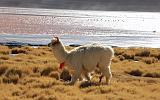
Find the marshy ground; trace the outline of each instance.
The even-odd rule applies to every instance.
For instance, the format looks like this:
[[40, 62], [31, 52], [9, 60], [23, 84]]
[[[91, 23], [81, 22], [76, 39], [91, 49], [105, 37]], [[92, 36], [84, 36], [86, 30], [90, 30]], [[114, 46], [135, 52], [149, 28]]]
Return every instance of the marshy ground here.
[[[73, 86], [67, 86], [63, 84], [64, 82], [59, 80], [59, 75], [63, 72], [58, 68], [59, 64], [56, 60], [50, 48], [46, 47], [40, 47], [36, 48], [30, 47], [23, 47], [17, 48], [19, 47], [12, 48], [5, 46], [0, 46], [0, 100], [98, 100], [96, 99], [103, 100], [159, 100], [160, 98], [160, 49], [146, 48], [114, 48], [115, 52], [115, 56], [112, 61], [111, 70], [112, 68], [113, 77], [111, 81], [111, 85], [105, 85], [105, 80], [104, 77], [101, 84], [98, 83], [100, 75], [97, 73], [93, 74], [92, 84], [86, 84], [80, 81], [79, 81]], [[72, 49], [71, 47], [67, 47], [68, 49]]]

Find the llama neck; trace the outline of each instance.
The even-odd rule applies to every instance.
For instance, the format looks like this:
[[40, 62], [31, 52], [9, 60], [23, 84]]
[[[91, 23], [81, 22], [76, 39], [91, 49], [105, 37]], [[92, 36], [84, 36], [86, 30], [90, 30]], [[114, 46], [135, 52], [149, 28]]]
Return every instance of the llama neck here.
[[57, 47], [57, 48], [53, 50], [54, 52], [54, 54], [58, 61], [61, 63], [66, 61], [68, 54], [68, 52], [65, 48], [61, 42]]

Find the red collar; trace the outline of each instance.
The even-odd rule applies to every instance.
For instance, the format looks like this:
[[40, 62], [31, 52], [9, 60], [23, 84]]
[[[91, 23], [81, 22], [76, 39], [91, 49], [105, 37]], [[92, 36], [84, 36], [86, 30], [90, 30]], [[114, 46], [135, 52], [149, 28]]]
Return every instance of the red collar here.
[[64, 68], [65, 62], [64, 62], [60, 63], [60, 64], [59, 68], [62, 69]]

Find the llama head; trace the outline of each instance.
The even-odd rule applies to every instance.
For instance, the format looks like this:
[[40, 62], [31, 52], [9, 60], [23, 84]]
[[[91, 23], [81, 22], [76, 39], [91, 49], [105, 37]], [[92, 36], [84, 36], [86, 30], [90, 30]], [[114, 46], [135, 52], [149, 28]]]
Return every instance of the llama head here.
[[53, 38], [49, 44], [47, 45], [50, 47], [51, 47], [54, 54], [54, 55], [60, 63], [65, 61], [67, 53], [67, 52], [64, 47], [62, 43], [60, 41], [58, 37], [53, 37]]
[[53, 38], [49, 44], [48, 45], [48, 46], [53, 48], [61, 44], [58, 37], [53, 37]]

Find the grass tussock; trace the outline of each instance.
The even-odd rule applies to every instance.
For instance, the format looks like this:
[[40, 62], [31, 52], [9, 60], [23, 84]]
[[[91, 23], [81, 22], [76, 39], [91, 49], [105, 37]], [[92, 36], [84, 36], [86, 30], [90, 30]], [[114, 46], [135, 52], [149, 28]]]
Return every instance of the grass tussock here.
[[142, 61], [146, 63], [146, 64], [150, 64], [158, 62], [158, 61], [159, 60], [154, 57], [146, 57], [142, 58]]
[[141, 51], [140, 51], [135, 54], [136, 56], [145, 57], [149, 57], [150, 55], [150, 51], [148, 50], [143, 50]]
[[27, 50], [26, 50], [22, 48], [14, 48], [11, 50], [11, 54], [17, 54], [21, 53], [26, 54], [28, 53]]
[[119, 58], [120, 62], [121, 61], [125, 60], [125, 57], [122, 55], [120, 55], [116, 57]]
[[71, 76], [68, 70], [64, 69], [61, 74], [60, 76], [60, 80], [61, 79], [65, 81], [70, 81], [71, 80]]
[[19, 77], [15, 75], [13, 76], [8, 77], [4, 76], [3, 79], [3, 83], [10, 83], [17, 84], [19, 79]]
[[112, 60], [112, 62], [116, 63], [120, 61], [118, 58], [114, 57]]
[[127, 72], [127, 73], [134, 76], [142, 76], [143, 72], [141, 70], [135, 69], [137, 70], [133, 70], [129, 72]]
[[1, 46], [0, 44], [0, 54], [7, 55], [10, 53], [10, 49], [6, 46]]
[[49, 77], [56, 78], [54, 79], [58, 80], [60, 79], [60, 75], [59, 72], [55, 71], [56, 72], [51, 72], [49, 75]]
[[120, 61], [127, 60], [141, 61], [145, 63], [150, 64], [158, 62], [160, 58], [160, 49], [146, 48], [125, 48], [127, 49], [121, 48], [116, 48], [114, 49], [115, 51], [115, 55]]
[[[77, 81], [77, 82], [74, 86], [62, 85], [66, 82], [71, 80], [71, 76], [68, 70], [62, 70], [64, 71], [59, 70], [59, 64], [54, 56], [51, 49], [47, 47], [42, 47], [34, 48], [27, 46], [28, 47], [11, 48], [4, 46], [0, 46], [0, 89], [1, 87], [0, 95], [0, 99], [5, 100], [11, 100], [9, 99], [18, 100], [29, 100], [27, 99], [36, 100], [97, 100], [97, 98], [103, 100], [107, 99], [112, 100], [134, 100], [132, 99], [141, 100], [159, 100], [160, 84], [160, 53], [160, 49], [146, 48], [114, 48], [115, 52], [115, 56], [112, 60], [111, 68], [113, 73], [113, 77], [111, 81], [111, 85], [105, 85], [105, 78], [103, 78], [101, 83], [99, 83], [99, 77], [101, 74], [100, 72], [92, 74], [92, 81], [90, 82]], [[68, 51], [74, 48], [72, 47], [67, 47]], [[17, 55], [10, 55], [12, 53]]]
[[22, 77], [22, 71], [18, 69], [8, 69], [5, 73], [3, 77], [3, 82], [6, 83], [12, 83], [17, 84], [19, 79]]
[[155, 73], [157, 72], [153, 73], [147, 73], [142, 76], [147, 77], [157, 78], [160, 78], [160, 73]]
[[49, 76], [52, 71], [53, 73], [54, 69], [55, 68], [49, 67], [45, 68], [44, 68], [41, 73], [41, 76]]
[[160, 73], [158, 72], [148, 72], [137, 69], [135, 70], [131, 70], [133, 71], [125, 72], [133, 76], [147, 77], [156, 78], [160, 78]]
[[4, 74], [8, 68], [7, 66], [1, 66], [0, 69], [0, 76]]
[[0, 56], [0, 60], [9, 60], [9, 56], [5, 55], [1, 55], [3, 56]]
[[154, 53], [149, 56], [154, 57], [158, 59], [159, 61], [160, 59], [160, 50], [159, 53]]
[[20, 79], [22, 76], [22, 71], [19, 69], [13, 68], [15, 69], [8, 69], [4, 75], [4, 76], [9, 77], [14, 76], [18, 76]]

